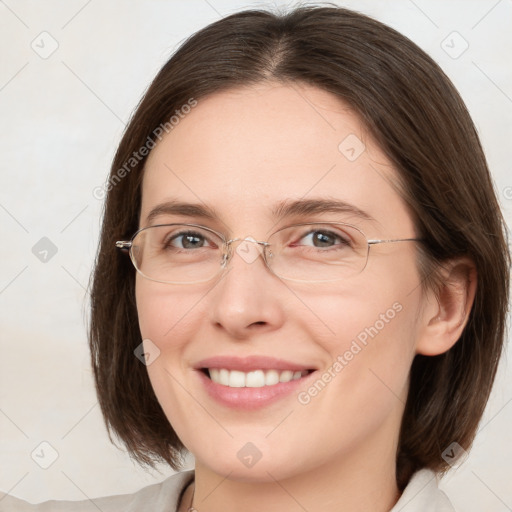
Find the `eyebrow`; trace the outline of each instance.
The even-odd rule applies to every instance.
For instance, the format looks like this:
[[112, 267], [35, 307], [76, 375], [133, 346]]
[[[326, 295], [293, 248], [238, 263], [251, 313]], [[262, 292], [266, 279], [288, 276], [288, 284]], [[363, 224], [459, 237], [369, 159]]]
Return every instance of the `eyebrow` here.
[[[327, 198], [313, 198], [309, 199], [286, 200], [278, 202], [271, 210], [271, 214], [274, 219], [279, 220], [289, 217], [305, 217], [309, 215], [324, 213], [341, 213], [354, 215], [364, 220], [374, 221], [375, 219], [368, 213], [353, 205], [337, 199]], [[206, 220], [214, 220], [220, 217], [213, 208], [205, 204], [184, 202], [176, 200], [169, 200], [154, 207], [147, 216], [146, 221], [148, 225], [159, 216], [164, 215], [175, 215], [198, 218]]]
[[322, 213], [336, 213], [351, 214], [365, 220], [375, 220], [372, 216], [363, 210], [353, 205], [338, 199], [328, 198], [310, 198], [312, 199], [287, 200], [279, 202], [272, 210], [272, 215], [277, 219], [281, 219], [286, 217], [299, 216], [304, 216]]
[[154, 207], [149, 213], [145, 219], [148, 224], [157, 217], [163, 215], [178, 215], [190, 217], [196, 217], [204, 219], [213, 220], [217, 217], [215, 210], [205, 205], [196, 203], [188, 203], [175, 200], [169, 200]]

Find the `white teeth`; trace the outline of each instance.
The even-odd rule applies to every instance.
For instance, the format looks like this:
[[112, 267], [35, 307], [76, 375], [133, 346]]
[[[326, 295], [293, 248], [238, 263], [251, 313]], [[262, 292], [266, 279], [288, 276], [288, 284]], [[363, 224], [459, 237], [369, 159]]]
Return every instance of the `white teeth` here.
[[238, 388], [243, 387], [251, 387], [256, 388], [266, 386], [271, 386], [279, 383], [288, 382], [292, 380], [296, 380], [309, 373], [307, 370], [294, 372], [289, 370], [282, 371], [274, 370], [256, 370], [248, 372], [214, 368], [208, 369], [211, 380], [216, 383], [226, 386]]
[[279, 380], [281, 381], [279, 382], [286, 382], [291, 381], [294, 375], [294, 372], [290, 371], [291, 370], [287, 370], [282, 372], [281, 372]]
[[265, 375], [265, 385], [267, 386], [274, 385], [280, 382], [280, 378], [279, 373], [275, 370], [268, 370]]
[[245, 379], [245, 387], [262, 387], [265, 383], [265, 373], [261, 370], [252, 371], [247, 373]]
[[227, 383], [224, 385], [228, 385], [229, 383], [229, 371], [225, 369], [220, 369], [219, 371], [218, 378], [219, 380], [215, 382], [223, 382]]
[[246, 382], [245, 373], [243, 372], [234, 370], [229, 373], [229, 387], [245, 387], [245, 380]]

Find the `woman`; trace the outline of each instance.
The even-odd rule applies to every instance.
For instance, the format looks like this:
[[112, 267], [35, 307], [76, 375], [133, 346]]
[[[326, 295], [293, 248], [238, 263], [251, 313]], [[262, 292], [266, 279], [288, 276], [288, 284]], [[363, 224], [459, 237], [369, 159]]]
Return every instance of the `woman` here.
[[462, 100], [440, 68], [411, 41], [375, 20], [339, 7], [301, 7], [281, 16], [262, 11], [244, 11], [215, 22], [187, 40], [157, 75], [131, 120], [113, 162], [92, 289], [90, 342], [98, 396], [107, 425], [142, 465], [163, 461], [178, 470], [186, 449], [195, 455], [195, 470], [181, 473], [129, 496], [106, 497], [88, 502], [51, 502], [33, 506], [7, 496], [0, 503], [0, 510], [102, 510], [201, 511], [259, 510], [386, 511], [454, 510], [435, 482], [471, 444], [491, 389], [502, 348], [507, 301], [509, 262], [502, 219], [479, 139]]

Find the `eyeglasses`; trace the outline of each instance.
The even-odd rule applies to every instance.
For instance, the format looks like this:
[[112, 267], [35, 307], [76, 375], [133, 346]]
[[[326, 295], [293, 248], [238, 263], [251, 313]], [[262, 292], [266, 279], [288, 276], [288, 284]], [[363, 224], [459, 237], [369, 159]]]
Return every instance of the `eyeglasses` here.
[[233, 255], [233, 243], [241, 241], [235, 252], [248, 263], [253, 263], [261, 254], [267, 267], [277, 276], [283, 279], [307, 283], [336, 281], [359, 274], [366, 266], [371, 245], [422, 240], [413, 238], [386, 240], [368, 240], [360, 229], [350, 224], [330, 222], [293, 224], [275, 231], [266, 242], [254, 240], [250, 237], [227, 240], [222, 234], [207, 227], [195, 224], [168, 224], [145, 227], [137, 231], [130, 241], [117, 241], [115, 246], [128, 252], [137, 271], [145, 278], [162, 283], [175, 284], [195, 284], [211, 280], [224, 270]]

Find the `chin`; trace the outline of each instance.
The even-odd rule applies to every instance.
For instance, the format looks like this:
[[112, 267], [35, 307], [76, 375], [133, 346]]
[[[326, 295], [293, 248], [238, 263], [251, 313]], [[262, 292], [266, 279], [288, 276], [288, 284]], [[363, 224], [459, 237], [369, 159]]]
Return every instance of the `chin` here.
[[[257, 436], [246, 436], [243, 441], [233, 439], [231, 443], [220, 446], [204, 454], [204, 443], [198, 444], [203, 454], [190, 450], [195, 454], [196, 466], [205, 466], [215, 473], [226, 477], [233, 481], [251, 483], [272, 483], [277, 480], [281, 481], [308, 472], [308, 466], [314, 469], [315, 463], [322, 464], [320, 460], [315, 461], [297, 457], [297, 449], [284, 446], [282, 441], [278, 440], [273, 444], [264, 439], [258, 440]], [[253, 438], [254, 442], [246, 440]]]

